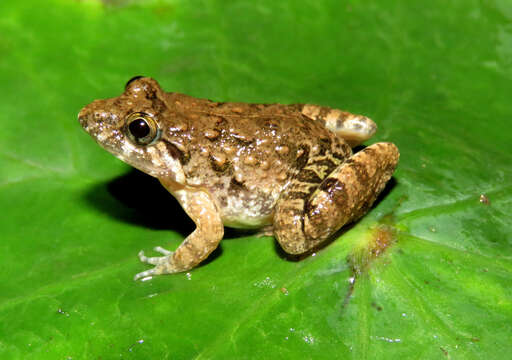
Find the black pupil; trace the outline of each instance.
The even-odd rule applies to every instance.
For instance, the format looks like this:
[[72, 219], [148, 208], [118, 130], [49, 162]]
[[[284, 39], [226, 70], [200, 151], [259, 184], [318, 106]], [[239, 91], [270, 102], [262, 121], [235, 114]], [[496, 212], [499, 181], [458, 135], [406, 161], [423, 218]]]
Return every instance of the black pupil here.
[[147, 136], [150, 132], [150, 128], [146, 121], [142, 118], [138, 118], [133, 121], [129, 124], [129, 130], [132, 135], [137, 139], [141, 139]]

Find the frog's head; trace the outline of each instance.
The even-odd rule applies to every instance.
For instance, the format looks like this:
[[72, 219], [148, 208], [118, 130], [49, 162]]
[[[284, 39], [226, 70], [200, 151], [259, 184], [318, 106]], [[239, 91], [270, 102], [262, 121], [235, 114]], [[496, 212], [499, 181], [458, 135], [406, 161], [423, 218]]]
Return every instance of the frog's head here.
[[169, 176], [176, 178], [180, 170], [175, 148], [161, 141], [163, 125], [163, 119], [167, 116], [169, 111], [165, 99], [166, 95], [154, 79], [146, 77], [137, 76], [127, 82], [124, 93], [116, 98], [97, 100], [86, 106], [79, 112], [78, 119], [82, 127], [95, 139], [97, 143], [120, 159], [140, 170], [156, 177]]

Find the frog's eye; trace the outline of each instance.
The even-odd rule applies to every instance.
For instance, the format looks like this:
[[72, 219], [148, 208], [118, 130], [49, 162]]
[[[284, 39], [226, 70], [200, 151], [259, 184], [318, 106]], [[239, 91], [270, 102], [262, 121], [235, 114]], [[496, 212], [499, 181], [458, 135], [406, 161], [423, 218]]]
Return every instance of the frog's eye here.
[[139, 145], [147, 145], [155, 142], [158, 138], [160, 134], [160, 131], [156, 122], [150, 115], [145, 113], [138, 112], [130, 114], [126, 119], [125, 124], [125, 132], [130, 140]]

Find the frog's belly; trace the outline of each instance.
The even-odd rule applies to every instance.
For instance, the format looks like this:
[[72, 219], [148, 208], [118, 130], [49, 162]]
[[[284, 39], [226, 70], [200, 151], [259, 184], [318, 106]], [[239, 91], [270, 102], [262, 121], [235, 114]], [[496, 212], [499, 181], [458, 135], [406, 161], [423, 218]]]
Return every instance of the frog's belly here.
[[278, 194], [266, 194], [259, 192], [254, 193], [243, 193], [224, 197], [219, 200], [222, 214], [222, 220], [225, 226], [244, 229], [258, 228], [272, 224], [272, 218], [274, 206], [277, 201]]

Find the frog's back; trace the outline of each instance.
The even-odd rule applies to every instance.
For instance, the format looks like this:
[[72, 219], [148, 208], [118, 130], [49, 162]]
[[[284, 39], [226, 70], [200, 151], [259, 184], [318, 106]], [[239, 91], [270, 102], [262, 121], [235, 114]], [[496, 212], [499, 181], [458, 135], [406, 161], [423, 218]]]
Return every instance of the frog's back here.
[[323, 126], [322, 122], [313, 120], [301, 114], [302, 105], [219, 103], [192, 98], [179, 94], [172, 94], [174, 102], [178, 102], [182, 109], [177, 109], [181, 115], [187, 134], [180, 133], [179, 138], [189, 140], [183, 162], [183, 167], [188, 183], [193, 186], [207, 187], [217, 200], [222, 210], [225, 224], [237, 227], [259, 227], [266, 224], [270, 224], [273, 208], [280, 194], [292, 179], [299, 177], [301, 182], [317, 182], [351, 154], [351, 149], [343, 140]]

